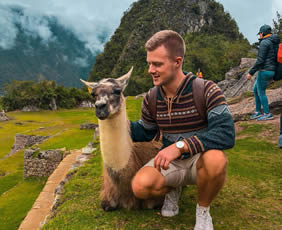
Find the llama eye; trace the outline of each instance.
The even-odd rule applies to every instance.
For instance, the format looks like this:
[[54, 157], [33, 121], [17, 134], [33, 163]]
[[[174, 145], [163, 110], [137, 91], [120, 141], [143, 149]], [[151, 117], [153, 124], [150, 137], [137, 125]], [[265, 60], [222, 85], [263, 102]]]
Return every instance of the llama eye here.
[[119, 88], [113, 90], [113, 94], [118, 95], [122, 94], [121, 93], [121, 89]]

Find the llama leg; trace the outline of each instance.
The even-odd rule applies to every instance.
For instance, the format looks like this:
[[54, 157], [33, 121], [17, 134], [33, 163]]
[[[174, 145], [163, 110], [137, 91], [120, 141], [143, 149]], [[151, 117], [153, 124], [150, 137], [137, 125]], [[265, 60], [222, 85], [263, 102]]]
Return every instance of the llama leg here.
[[118, 207], [118, 202], [119, 192], [115, 185], [113, 184], [111, 179], [108, 174], [106, 170], [104, 168], [103, 173], [103, 181], [100, 195], [101, 201], [101, 207], [102, 207], [104, 211], [112, 211], [117, 209]]

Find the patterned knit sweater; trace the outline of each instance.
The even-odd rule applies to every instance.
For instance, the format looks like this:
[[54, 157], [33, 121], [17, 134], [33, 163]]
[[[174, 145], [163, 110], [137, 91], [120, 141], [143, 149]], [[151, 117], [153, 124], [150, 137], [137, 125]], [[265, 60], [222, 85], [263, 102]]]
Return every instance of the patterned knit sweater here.
[[193, 76], [190, 76], [185, 78], [179, 87], [176, 96], [173, 98], [168, 98], [161, 86], [160, 88], [159, 86], [157, 98], [157, 110], [156, 121], [152, 116], [149, 111], [148, 99], [151, 91], [147, 93], [143, 101], [142, 108], [142, 115], [140, 120], [136, 122], [131, 122], [131, 136], [134, 142], [147, 141], [152, 141], [159, 128], [163, 135], [162, 143], [164, 148], [179, 140], [184, 140], [188, 146], [189, 152], [182, 154], [181, 158], [186, 158], [197, 153], [205, 152], [210, 149], [217, 149], [222, 150], [234, 147], [235, 132], [233, 120], [229, 110], [224, 96], [219, 87], [213, 82], [205, 79], [204, 96], [205, 94], [207, 113], [207, 121], [203, 120], [197, 110], [193, 99], [192, 88], [192, 81], [197, 77]]

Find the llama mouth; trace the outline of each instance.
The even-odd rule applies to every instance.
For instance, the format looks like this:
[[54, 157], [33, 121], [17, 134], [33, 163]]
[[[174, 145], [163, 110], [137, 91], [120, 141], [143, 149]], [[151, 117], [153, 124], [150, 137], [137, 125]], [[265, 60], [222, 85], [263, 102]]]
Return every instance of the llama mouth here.
[[105, 111], [101, 112], [96, 111], [96, 117], [101, 120], [104, 120], [108, 118], [109, 114], [108, 112], [103, 112]]

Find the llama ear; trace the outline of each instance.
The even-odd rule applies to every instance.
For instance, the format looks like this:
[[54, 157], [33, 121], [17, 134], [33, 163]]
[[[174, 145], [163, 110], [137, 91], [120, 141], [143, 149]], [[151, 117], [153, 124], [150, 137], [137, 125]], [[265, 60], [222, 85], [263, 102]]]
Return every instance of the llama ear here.
[[126, 87], [129, 81], [129, 79], [131, 75], [133, 70], [133, 66], [132, 66], [128, 73], [117, 79], [117, 82], [118, 80], [120, 86], [122, 87], [122, 90], [123, 92]]
[[81, 79], [80, 78], [81, 82], [82, 82], [86, 85], [90, 94], [91, 94], [93, 90], [98, 84], [99, 83], [92, 82], [88, 82]]

